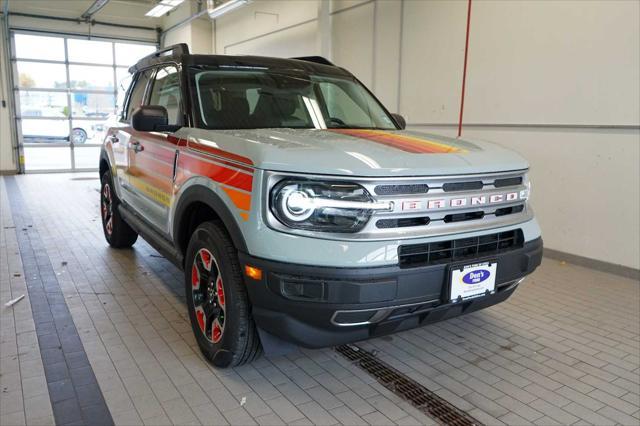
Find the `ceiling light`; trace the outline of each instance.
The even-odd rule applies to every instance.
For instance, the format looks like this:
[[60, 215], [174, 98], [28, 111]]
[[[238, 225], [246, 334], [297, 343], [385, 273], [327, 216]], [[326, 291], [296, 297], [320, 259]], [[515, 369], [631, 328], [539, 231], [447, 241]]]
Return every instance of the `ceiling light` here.
[[211, 8], [212, 1], [209, 2], [208, 14], [211, 19], [215, 19], [226, 13], [227, 13], [249, 3], [252, 0], [229, 0], [217, 6], [218, 7]]
[[145, 14], [145, 16], [150, 17], [160, 17], [164, 15], [172, 10], [176, 7], [180, 5], [185, 0], [161, 0], [158, 4]]

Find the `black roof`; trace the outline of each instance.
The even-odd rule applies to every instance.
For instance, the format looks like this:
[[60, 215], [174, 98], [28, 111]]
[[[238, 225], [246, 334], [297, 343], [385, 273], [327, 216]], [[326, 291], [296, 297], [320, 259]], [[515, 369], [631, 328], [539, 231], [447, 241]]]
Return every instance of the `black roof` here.
[[336, 66], [326, 59], [319, 56], [314, 56], [294, 58], [281, 58], [257, 56], [206, 55], [196, 54], [190, 54], [187, 44], [177, 44], [159, 50], [141, 59], [133, 66], [128, 69], [130, 73], [161, 63], [174, 62], [186, 65], [206, 65], [224, 67], [251, 68], [262, 68], [293, 71], [294, 70], [317, 74], [341, 76], [352, 76], [349, 72], [340, 67]]

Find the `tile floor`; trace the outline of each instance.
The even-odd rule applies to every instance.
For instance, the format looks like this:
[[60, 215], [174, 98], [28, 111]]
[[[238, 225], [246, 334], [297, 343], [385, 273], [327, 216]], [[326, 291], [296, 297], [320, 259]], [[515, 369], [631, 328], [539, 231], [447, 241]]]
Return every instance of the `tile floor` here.
[[[99, 182], [95, 174], [50, 174], [13, 177], [29, 210], [27, 230], [15, 227], [13, 207], [7, 195], [7, 177], [0, 180], [0, 304], [1, 334], [0, 361], [0, 425], [65, 423], [53, 414], [60, 397], [44, 367], [50, 355], [36, 327], [20, 252], [20, 233], [37, 233], [37, 256], [50, 264], [113, 422], [118, 425], [211, 424], [431, 424], [435, 423], [330, 349], [297, 352], [284, 357], [262, 358], [251, 365], [229, 370], [215, 370], [202, 360], [192, 335], [185, 307], [181, 273], [140, 239], [132, 250], [111, 250], [103, 240], [98, 209]], [[485, 424], [640, 424], [640, 282], [546, 259], [540, 269], [506, 302], [481, 312], [360, 344], [364, 348], [377, 350], [379, 357]], [[23, 293], [27, 297], [11, 308], [3, 307], [6, 301]], [[84, 395], [82, 384], [71, 380], [78, 400]], [[73, 371], [72, 361], [66, 359], [68, 370]]]

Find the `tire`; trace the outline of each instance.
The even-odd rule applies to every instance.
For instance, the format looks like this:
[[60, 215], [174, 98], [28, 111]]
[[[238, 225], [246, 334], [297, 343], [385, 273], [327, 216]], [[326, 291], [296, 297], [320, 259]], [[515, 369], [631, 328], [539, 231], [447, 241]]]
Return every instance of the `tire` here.
[[252, 361], [260, 355], [262, 350], [256, 327], [251, 314], [251, 308], [243, 280], [236, 249], [223, 226], [217, 222], [204, 222], [192, 234], [186, 253], [185, 272], [186, 299], [193, 331], [202, 353], [214, 366], [223, 368], [241, 365]]
[[102, 176], [101, 180], [100, 203], [101, 214], [103, 231], [106, 239], [110, 246], [116, 248], [129, 248], [136, 242], [138, 235], [122, 218], [118, 209], [120, 202], [113, 188], [113, 182], [110, 171], [106, 171]]
[[86, 142], [88, 135], [86, 131], [84, 129], [80, 128], [73, 128], [70, 137], [71, 142], [75, 144], [82, 144]]

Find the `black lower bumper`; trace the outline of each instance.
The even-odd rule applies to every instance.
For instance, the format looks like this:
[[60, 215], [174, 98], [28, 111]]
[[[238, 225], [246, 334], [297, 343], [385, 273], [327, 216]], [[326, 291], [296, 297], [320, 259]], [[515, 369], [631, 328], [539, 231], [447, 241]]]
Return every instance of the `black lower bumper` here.
[[269, 261], [240, 253], [241, 266], [249, 265], [263, 270], [261, 280], [244, 277], [253, 307], [253, 315], [258, 327], [278, 337], [305, 347], [318, 348], [358, 341], [420, 326], [482, 309], [506, 300], [514, 291], [521, 279], [535, 270], [542, 258], [542, 239], [526, 242], [522, 247], [485, 258], [480, 257], [465, 260], [465, 265], [489, 260], [497, 261], [496, 291], [489, 295], [455, 303], [448, 302], [450, 263], [414, 268], [386, 267], [364, 268], [341, 268], [317, 267]]

